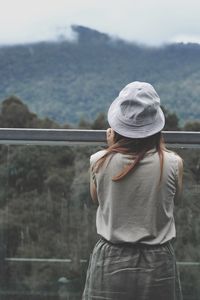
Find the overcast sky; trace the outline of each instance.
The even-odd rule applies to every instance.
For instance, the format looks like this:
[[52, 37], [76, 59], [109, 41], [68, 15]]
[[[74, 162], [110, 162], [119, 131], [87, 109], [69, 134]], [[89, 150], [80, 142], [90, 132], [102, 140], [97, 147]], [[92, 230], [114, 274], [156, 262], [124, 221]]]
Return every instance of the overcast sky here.
[[44, 40], [51, 40], [60, 34], [64, 33], [68, 38], [72, 38], [69, 25], [74, 24], [86, 26], [109, 34], [115, 37], [119, 37], [127, 40], [150, 45], [159, 45], [163, 43], [176, 42], [196, 42], [200, 43], [200, 0], [0, 0], [0, 44], [8, 44], [32, 42]]

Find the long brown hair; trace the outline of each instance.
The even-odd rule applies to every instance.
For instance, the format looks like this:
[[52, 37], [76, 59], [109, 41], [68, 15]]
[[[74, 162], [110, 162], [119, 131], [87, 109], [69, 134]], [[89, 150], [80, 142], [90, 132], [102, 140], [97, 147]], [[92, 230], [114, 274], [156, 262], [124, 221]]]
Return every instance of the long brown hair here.
[[124, 178], [129, 172], [133, 171], [137, 167], [139, 163], [144, 157], [147, 151], [154, 149], [158, 152], [160, 163], [160, 183], [161, 181], [163, 172], [164, 154], [165, 147], [163, 138], [161, 132], [155, 134], [149, 137], [137, 139], [129, 138], [122, 136], [115, 132], [114, 140], [114, 144], [110, 146], [106, 149], [106, 153], [97, 161], [94, 167], [94, 171], [97, 172], [103, 165], [108, 157], [108, 161], [112, 158], [112, 154], [119, 153], [126, 154], [130, 155], [130, 160], [132, 157], [134, 161], [124, 167], [119, 174], [115, 175], [112, 179], [114, 181], [118, 181]]

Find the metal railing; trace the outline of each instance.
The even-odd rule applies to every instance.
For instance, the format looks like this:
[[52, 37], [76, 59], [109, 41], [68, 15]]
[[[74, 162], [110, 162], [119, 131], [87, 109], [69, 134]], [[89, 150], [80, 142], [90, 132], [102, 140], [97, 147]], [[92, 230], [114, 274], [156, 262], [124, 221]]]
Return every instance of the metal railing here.
[[[0, 144], [27, 144], [48, 145], [52, 145], [81, 144], [98, 144], [106, 142], [106, 130], [91, 130], [69, 129], [22, 129], [4, 128], [0, 130]], [[200, 132], [194, 132], [172, 131], [163, 131], [163, 134], [166, 144], [176, 147], [193, 148], [200, 147]]]
[[[0, 131], [0, 144], [11, 144], [18, 145], [22, 144], [47, 145], [62, 145], [75, 144], [79, 145], [84, 144], [106, 144], [106, 130], [91, 130], [69, 129], [40, 129], [2, 128]], [[163, 131], [164, 140], [168, 145], [172, 147], [183, 148], [200, 148], [200, 132], [193, 132], [171, 131]], [[6, 258], [7, 261], [23, 262], [30, 261], [47, 261], [47, 259], [27, 258]], [[72, 261], [70, 259], [60, 260], [54, 260], [54, 262], [60, 262], [69, 263]], [[191, 262], [179, 262], [179, 264], [184, 265], [191, 264]], [[81, 263], [85, 263], [85, 260], [81, 260]], [[194, 264], [199, 266], [200, 264], [195, 262]], [[50, 259], [51, 263], [53, 261]]]

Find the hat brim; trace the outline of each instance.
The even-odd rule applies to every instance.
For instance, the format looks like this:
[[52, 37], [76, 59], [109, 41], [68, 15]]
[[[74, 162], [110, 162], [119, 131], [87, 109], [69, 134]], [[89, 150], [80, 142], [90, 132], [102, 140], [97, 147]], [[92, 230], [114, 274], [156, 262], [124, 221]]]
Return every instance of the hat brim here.
[[125, 137], [134, 138], [143, 138], [148, 137], [157, 133], [161, 131], [163, 128], [165, 124], [165, 117], [163, 112], [161, 108], [160, 107], [158, 108], [156, 116], [154, 120], [151, 124], [149, 124], [138, 126], [122, 122], [118, 116], [118, 112], [117, 108], [118, 106], [117, 101], [119, 101], [119, 99], [118, 98], [113, 101], [108, 111], [108, 116], [107, 116], [110, 127], [116, 132], [121, 135]]

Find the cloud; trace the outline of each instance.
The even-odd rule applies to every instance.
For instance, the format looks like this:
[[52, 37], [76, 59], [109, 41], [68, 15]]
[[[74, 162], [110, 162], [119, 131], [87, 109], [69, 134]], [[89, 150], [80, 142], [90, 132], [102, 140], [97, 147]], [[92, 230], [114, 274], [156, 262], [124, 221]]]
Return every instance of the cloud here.
[[171, 38], [170, 42], [173, 43], [188, 43], [188, 42], [192, 43], [196, 43], [200, 44], [200, 34], [198, 35], [178, 35], [172, 38]]
[[156, 0], [86, 0], [16, 0], [0, 0], [0, 43], [19, 43], [43, 40], [55, 40], [56, 35], [61, 35], [65, 34], [67, 38], [74, 38], [69, 29], [71, 24], [78, 24], [90, 27], [97, 30], [132, 41], [153, 45], [157, 45], [163, 43], [175, 40], [190, 40], [200, 32], [200, 25], [199, 18], [200, 4], [199, 0], [170, 0], [166, 1]]

